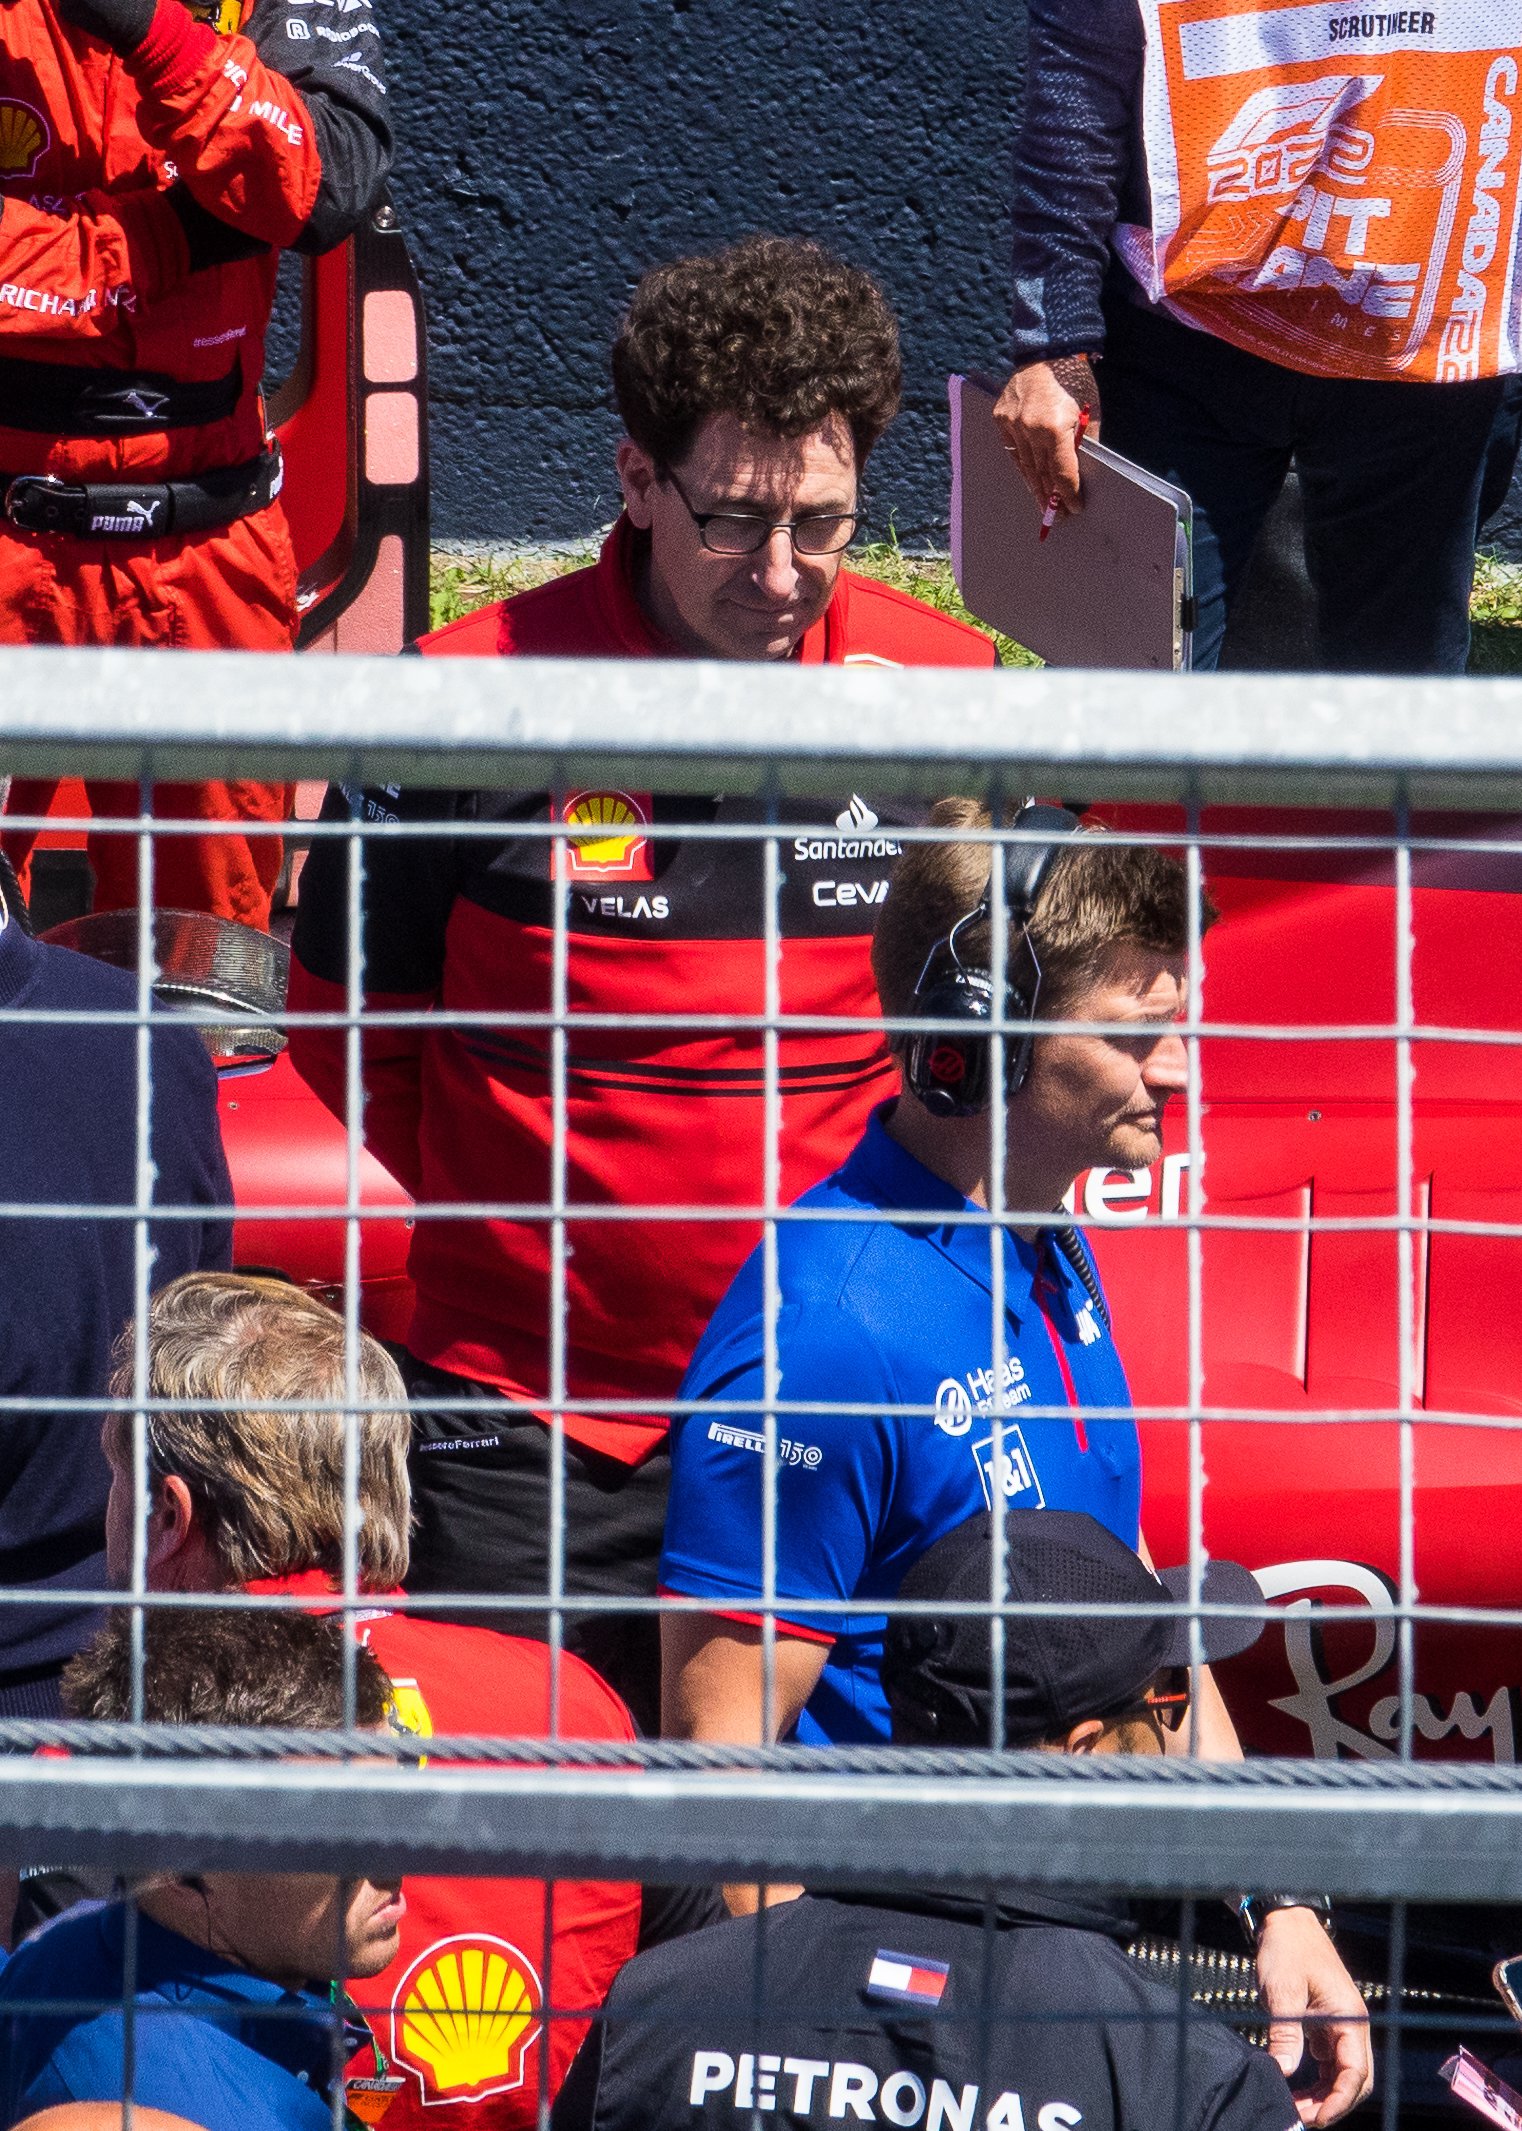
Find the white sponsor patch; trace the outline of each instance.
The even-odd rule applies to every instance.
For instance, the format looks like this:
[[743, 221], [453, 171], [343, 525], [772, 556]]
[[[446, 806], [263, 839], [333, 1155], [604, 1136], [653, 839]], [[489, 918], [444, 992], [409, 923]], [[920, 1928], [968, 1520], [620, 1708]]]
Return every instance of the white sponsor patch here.
[[[757, 1455], [765, 1455], [765, 1434], [713, 1420], [708, 1429], [708, 1439], [720, 1445], [742, 1449]], [[776, 1447], [779, 1465], [797, 1466], [815, 1470], [823, 1462], [820, 1447], [785, 1438], [779, 1438]]]
[[1522, 0], [1472, 0], [1468, 6], [1377, 10], [1350, 7], [1347, 0], [1316, 0], [1316, 4], [1270, 10], [1179, 26], [1180, 48], [1186, 80], [1200, 80], [1321, 60], [1329, 54], [1365, 56], [1414, 49], [1449, 55], [1489, 51], [1522, 45]]

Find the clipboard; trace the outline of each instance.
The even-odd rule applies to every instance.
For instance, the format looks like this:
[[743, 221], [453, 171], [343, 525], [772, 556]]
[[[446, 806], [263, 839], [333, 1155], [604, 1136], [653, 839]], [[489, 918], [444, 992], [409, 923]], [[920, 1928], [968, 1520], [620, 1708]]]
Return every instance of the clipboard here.
[[949, 380], [952, 458], [951, 534], [953, 571], [962, 597], [972, 614], [1056, 666], [1188, 670], [1193, 622], [1192, 502], [1188, 494], [1087, 437], [1079, 446], [1084, 510], [1058, 519], [1045, 543], [1039, 539], [1042, 512], [993, 424], [997, 388], [988, 379], [954, 374]]

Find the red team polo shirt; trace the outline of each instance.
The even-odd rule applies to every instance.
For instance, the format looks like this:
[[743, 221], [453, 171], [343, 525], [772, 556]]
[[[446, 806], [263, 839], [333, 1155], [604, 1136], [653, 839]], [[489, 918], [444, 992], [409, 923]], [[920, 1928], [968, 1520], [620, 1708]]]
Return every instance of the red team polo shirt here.
[[[439, 1878], [408, 1875], [399, 1956], [380, 1976], [353, 1984], [352, 1992], [403, 2087], [384, 2114], [384, 2131], [524, 2131], [536, 2124], [542, 2077], [554, 2097], [587, 2028], [587, 2018], [558, 2018], [559, 2007], [585, 2014], [602, 2003], [616, 1974], [635, 1951], [642, 1916], [639, 1885], [588, 1881], [556, 1881], [547, 1913], [545, 1882], [529, 1879]], [[395, 1719], [422, 1736], [548, 1736], [550, 1652], [545, 1645], [491, 1631], [377, 1611], [356, 1616], [363, 1638], [393, 1682]], [[566, 1653], [560, 1659], [560, 1732], [565, 1738], [629, 1741], [635, 1734], [624, 1704], [590, 1667]], [[314, 1573], [248, 1584], [250, 1592], [332, 1594], [327, 1575]], [[350, 2070], [370, 2077], [372, 2066], [361, 2059]], [[546, 1989], [558, 2016], [546, 2019]]]
[[[765, 1193], [765, 1037], [738, 1022], [765, 1009], [766, 961], [762, 845], [757, 841], [662, 840], [662, 825], [755, 822], [765, 817], [754, 798], [640, 793], [594, 779], [555, 802], [574, 837], [568, 846], [567, 1375], [570, 1399], [668, 1401], [718, 1299], [759, 1235], [754, 1221], [577, 1220], [577, 1208], [760, 1205]], [[551, 1005], [555, 898], [548, 839], [522, 836], [520, 824], [555, 819], [545, 791], [334, 791], [325, 819], [439, 823], [438, 839], [370, 838], [366, 852], [366, 1005], [508, 1016], [495, 1026], [374, 1030], [365, 1039], [365, 1133], [369, 1147], [419, 1201], [545, 1204], [550, 1194], [551, 1032], [510, 1019]], [[789, 822], [815, 825], [782, 843], [780, 994], [784, 1013], [834, 1024], [780, 1033], [781, 1203], [788, 1204], [846, 1158], [875, 1103], [896, 1092], [897, 1074], [878, 1030], [869, 940], [909, 812], [844, 788], [786, 802]], [[418, 1296], [407, 1345], [422, 1362], [493, 1387], [541, 1414], [549, 1399], [550, 1228], [547, 1221], [418, 1217], [408, 1265]], [[644, 616], [633, 589], [638, 536], [620, 519], [596, 564], [449, 625], [418, 647], [428, 656], [674, 656]], [[990, 640], [897, 591], [842, 570], [829, 607], [796, 654], [804, 664], [990, 666], [996, 657]], [[342, 840], [320, 840], [303, 874], [289, 1002], [295, 1011], [342, 1011], [346, 1000], [347, 856]], [[572, 1412], [565, 1429], [577, 1442], [636, 1464], [665, 1437], [664, 1418]], [[322, 1099], [343, 1116], [345, 1047], [342, 1029], [291, 1028], [291, 1058]], [[577, 1026], [580, 1017], [671, 1012], [729, 1017], [721, 1028]], [[488, 824], [494, 836], [458, 836], [454, 824]]]

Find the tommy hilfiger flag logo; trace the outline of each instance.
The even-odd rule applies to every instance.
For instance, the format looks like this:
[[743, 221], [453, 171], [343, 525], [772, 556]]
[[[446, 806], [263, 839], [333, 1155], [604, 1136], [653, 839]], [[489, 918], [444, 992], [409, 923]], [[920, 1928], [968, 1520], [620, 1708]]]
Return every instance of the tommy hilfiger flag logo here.
[[867, 1983], [868, 1996], [896, 2002], [930, 2006], [938, 2005], [946, 1989], [949, 1973], [947, 1964], [879, 1948], [872, 1962]]

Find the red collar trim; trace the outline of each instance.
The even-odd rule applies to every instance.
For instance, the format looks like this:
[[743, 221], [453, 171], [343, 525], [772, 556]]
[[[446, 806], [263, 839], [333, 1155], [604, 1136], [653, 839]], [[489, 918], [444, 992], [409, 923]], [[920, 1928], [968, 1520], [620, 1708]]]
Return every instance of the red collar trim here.
[[[635, 657], [681, 658], [686, 655], [654, 626], [639, 603], [635, 587], [641, 560], [641, 536], [624, 513], [619, 515], [603, 544], [595, 567], [602, 610], [622, 653]], [[824, 615], [804, 636], [792, 657], [802, 664], [835, 664], [844, 662], [847, 630], [848, 573], [841, 569], [831, 601]]]
[[621, 651], [634, 657], [681, 658], [682, 652], [654, 626], [639, 603], [635, 587], [641, 556], [640, 536], [626, 515], [620, 514], [603, 544], [596, 567], [603, 610]]
[[[337, 1598], [340, 1594], [340, 1586], [326, 1571], [314, 1569], [281, 1577], [251, 1580], [242, 1587], [246, 1593], [253, 1596], [286, 1595], [327, 1598]], [[383, 1605], [404, 1595], [400, 1588], [379, 1592], [363, 1591], [360, 1595], [372, 1604]]]

